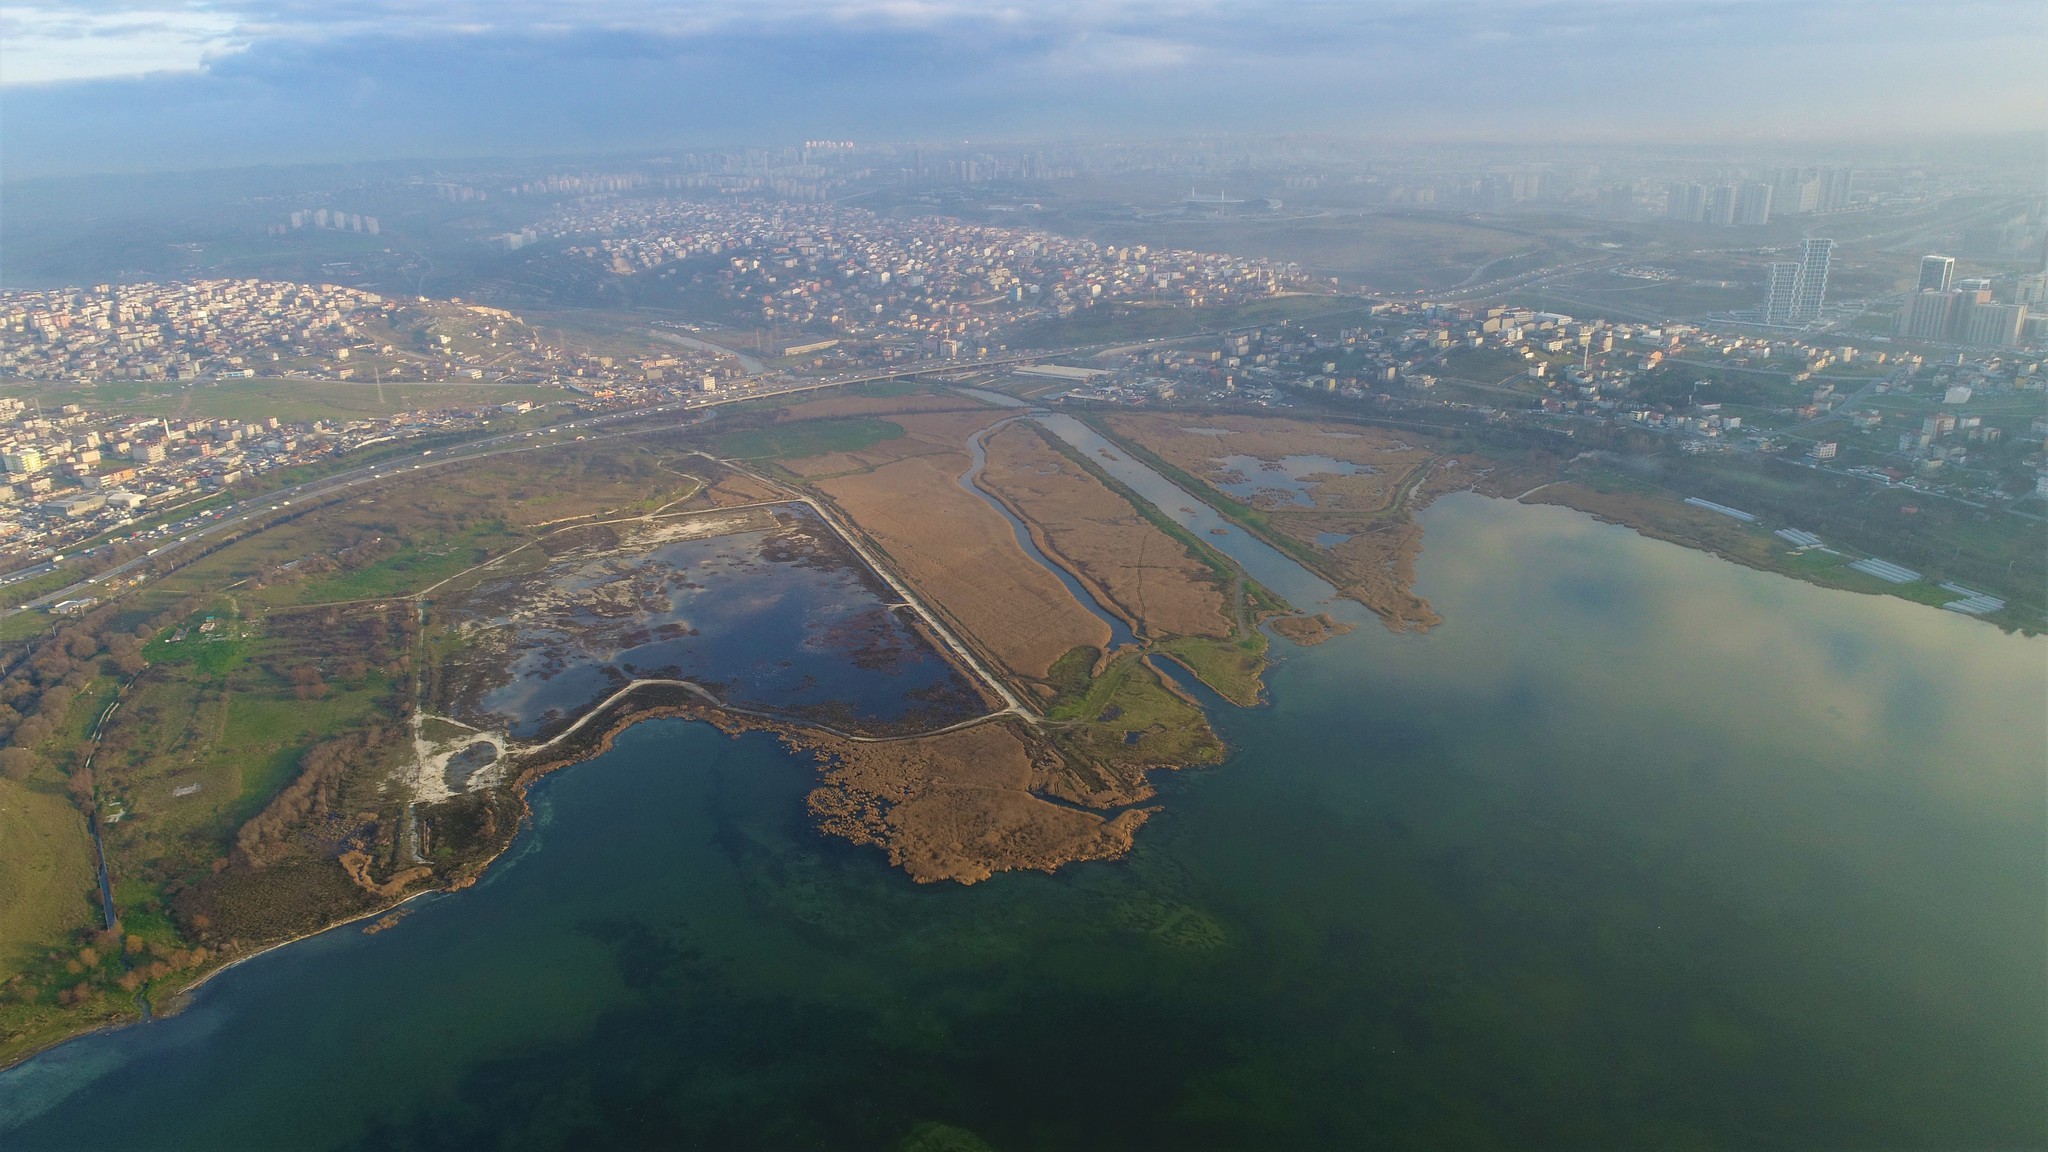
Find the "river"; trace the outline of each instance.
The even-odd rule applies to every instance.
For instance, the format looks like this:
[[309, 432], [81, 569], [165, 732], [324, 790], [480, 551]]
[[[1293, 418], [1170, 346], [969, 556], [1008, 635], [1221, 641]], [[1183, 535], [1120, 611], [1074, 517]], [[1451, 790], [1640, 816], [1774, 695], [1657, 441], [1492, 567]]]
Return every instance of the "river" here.
[[1325, 611], [1356, 624], [1375, 617], [1355, 602], [1339, 599], [1336, 588], [1279, 551], [1236, 526], [1211, 507], [1138, 460], [1073, 416], [1031, 406], [1006, 394], [962, 386], [954, 390], [1005, 408], [1026, 409], [1028, 416], [1164, 514], [1236, 562], [1247, 574], [1298, 607], [1313, 611]]
[[1046, 555], [1036, 542], [1027, 525], [1004, 504], [981, 486], [980, 479], [986, 466], [986, 438], [1009, 422], [1005, 421], [974, 435], [966, 442], [971, 461], [968, 471], [958, 478], [958, 483], [1004, 517], [1009, 523], [1018, 544], [1031, 560], [1060, 580], [1074, 599], [1104, 623], [1111, 632], [1110, 646], [1112, 650], [1134, 642], [1134, 632], [1125, 621], [1107, 608], [1069, 571]]
[[911, 884], [876, 852], [816, 836], [803, 809], [813, 770], [762, 733], [734, 739], [682, 720], [639, 724], [607, 754], [537, 785], [534, 825], [477, 889], [422, 901], [398, 927], [372, 936], [347, 927], [242, 964], [206, 986], [183, 1013], [70, 1043], [0, 1076], [0, 1147], [30, 1149], [661, 1147], [888, 1149], [965, 1129], [993, 1148], [2041, 1146], [2047, 920], [2047, 644], [1921, 605], [1822, 589], [1739, 567], [1570, 512], [1456, 493], [1429, 507], [1418, 588], [1446, 618], [1423, 635], [1366, 626], [1309, 650], [1277, 646], [1268, 707], [1216, 713], [1234, 754], [1221, 767], [1161, 777], [1160, 809], [1129, 858], [965, 886]]

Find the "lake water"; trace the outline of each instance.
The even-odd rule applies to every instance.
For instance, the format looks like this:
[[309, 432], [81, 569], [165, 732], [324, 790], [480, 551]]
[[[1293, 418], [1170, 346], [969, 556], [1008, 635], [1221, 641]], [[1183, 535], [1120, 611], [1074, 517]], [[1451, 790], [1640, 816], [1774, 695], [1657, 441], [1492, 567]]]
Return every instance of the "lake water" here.
[[702, 683], [734, 706], [800, 717], [861, 731], [941, 726], [985, 711], [978, 693], [890, 602], [891, 593], [809, 508], [793, 504], [774, 509], [777, 528], [658, 542], [643, 549], [581, 551], [556, 560], [543, 573], [484, 583], [472, 597], [486, 604], [506, 590], [545, 586], [551, 606], [516, 626], [517, 640], [503, 665], [482, 670], [492, 684], [465, 721], [501, 727], [522, 740], [551, 734], [633, 679], [687, 679]]
[[371, 937], [348, 928], [260, 957], [217, 978], [182, 1015], [72, 1043], [0, 1076], [0, 1146], [10, 1149], [469, 1148], [653, 1147], [887, 1149], [929, 1121], [970, 1130], [995, 1149], [1304, 1148], [2034, 1147], [2046, 1143], [2044, 789], [2048, 645], [1928, 607], [1819, 589], [1734, 566], [1565, 511], [1458, 494], [1430, 507], [1419, 589], [1447, 618], [1430, 633], [1393, 635], [1371, 624], [1312, 649], [1278, 647], [1269, 708], [1218, 711], [1229, 762], [1162, 779], [1162, 807], [1129, 859], [962, 886], [915, 886], [866, 850], [816, 837], [802, 813], [812, 773], [763, 734], [733, 739], [684, 721], [641, 724], [604, 757], [552, 776], [535, 788], [536, 825], [476, 890], [420, 902], [397, 928]]
[[1282, 500], [1301, 507], [1314, 507], [1312, 491], [1318, 479], [1331, 476], [1347, 476], [1374, 469], [1321, 455], [1288, 455], [1275, 460], [1266, 460], [1250, 455], [1236, 454], [1218, 458], [1215, 462], [1226, 474], [1242, 478], [1212, 480], [1223, 491], [1249, 504], [1260, 499]]

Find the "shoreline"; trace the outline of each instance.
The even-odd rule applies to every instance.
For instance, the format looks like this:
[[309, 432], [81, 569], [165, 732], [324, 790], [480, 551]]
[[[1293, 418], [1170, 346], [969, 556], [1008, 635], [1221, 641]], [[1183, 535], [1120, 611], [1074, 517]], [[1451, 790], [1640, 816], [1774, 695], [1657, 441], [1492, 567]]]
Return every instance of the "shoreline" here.
[[99, 1024], [82, 1031], [68, 1033], [29, 1050], [0, 1064], [1, 1075], [64, 1045], [93, 1036], [121, 1031], [181, 1015], [190, 1005], [195, 994], [218, 976], [269, 953], [372, 918], [387, 915], [404, 905], [428, 896], [451, 893], [455, 889], [434, 887], [407, 894], [392, 903], [361, 912], [289, 938], [266, 944], [205, 971], [189, 984], [174, 990], [162, 1005], [152, 1001], [149, 1016], [120, 1022]]
[[[513, 833], [492, 853], [439, 883], [291, 937], [267, 943], [204, 971], [191, 983], [173, 991], [162, 1006], [153, 1005], [151, 1017], [98, 1024], [48, 1040], [0, 1064], [2, 1074], [65, 1045], [95, 1035], [117, 1032], [181, 1014], [190, 1006], [196, 993], [220, 975], [269, 953], [368, 920], [380, 918], [412, 902], [431, 896], [455, 894], [476, 884], [513, 845], [532, 819], [528, 790], [546, 776], [609, 752], [619, 734], [643, 721], [672, 718], [693, 719], [708, 723], [733, 736], [756, 730], [776, 730], [775, 721], [721, 724], [712, 716], [698, 714], [699, 705], [656, 705], [643, 709], [623, 709], [613, 717], [610, 727], [593, 739], [594, 747], [585, 753], [522, 768], [510, 783], [521, 811]], [[602, 708], [586, 715], [578, 726], [599, 716]], [[628, 688], [603, 703], [609, 707]]]
[[[267, 943], [205, 971], [190, 983], [173, 990], [162, 1005], [152, 1004], [151, 1016], [104, 1023], [54, 1037], [0, 1063], [2, 1074], [75, 1041], [177, 1016], [191, 1007], [198, 993], [220, 975], [267, 954], [361, 922], [380, 918], [426, 897], [455, 894], [478, 883], [517, 841], [533, 817], [529, 790], [548, 775], [600, 757], [611, 750], [626, 730], [652, 720], [682, 719], [706, 723], [732, 737], [762, 730], [783, 738], [792, 754], [805, 747], [804, 736], [813, 731], [829, 737], [872, 744], [916, 740], [999, 721], [1013, 712], [1001, 711], [973, 717], [936, 730], [892, 736], [858, 736], [798, 719], [728, 706], [695, 682], [670, 679], [636, 680], [614, 691], [563, 730], [544, 741], [512, 753], [517, 757], [540, 757], [519, 767], [506, 782], [517, 801], [519, 816], [510, 835], [488, 855], [468, 863], [438, 883], [290, 937]], [[1708, 554], [1747, 569], [1796, 580], [1823, 590], [1885, 596], [1884, 592], [1840, 587], [1767, 566], [1704, 542], [1661, 533], [1629, 520], [1561, 502], [1528, 501], [1524, 498], [1569, 479], [1559, 478], [1517, 495], [1496, 495], [1471, 487], [1434, 491], [1409, 491], [1403, 511], [1413, 516], [1450, 491], [1461, 491], [1531, 507], [1557, 507], [1607, 525], [1625, 528], [1645, 538]], [[633, 703], [631, 696], [650, 688], [680, 689], [696, 699], [680, 702]], [[1167, 674], [1159, 677], [1173, 694], [1198, 706]], [[1998, 627], [2000, 631], [2030, 634], [2025, 628]], [[548, 755], [566, 740], [570, 744], [557, 755]], [[1121, 806], [1104, 813], [1112, 817], [1123, 814]]]
[[[425, 897], [454, 895], [479, 883], [529, 828], [533, 816], [529, 791], [547, 776], [606, 755], [625, 732], [647, 721], [678, 719], [706, 723], [732, 738], [763, 731], [778, 737], [793, 756], [812, 750], [812, 736], [866, 744], [882, 744], [930, 739], [1005, 720], [1015, 714], [1007, 710], [985, 713], [931, 730], [888, 736], [860, 736], [798, 719], [726, 706], [693, 681], [644, 679], [619, 688], [560, 733], [513, 755], [533, 758], [511, 774], [503, 785], [517, 802], [519, 817], [509, 835], [487, 855], [465, 864], [432, 885], [290, 937], [267, 943], [202, 972], [193, 982], [173, 991], [151, 1019], [176, 1017], [192, 1005], [197, 992], [224, 973], [264, 955], [355, 924], [378, 919]], [[53, 1038], [0, 1064], [1, 1074], [77, 1040], [147, 1024], [150, 1019], [137, 1018], [101, 1024]], [[695, 700], [635, 702], [630, 697], [649, 687], [686, 690]], [[1105, 814], [1108, 819], [1124, 814], [1120, 807]], [[821, 837], [834, 834], [821, 827], [814, 828]]]
[[[1496, 495], [1472, 489], [1476, 494], [1533, 507], [1554, 507], [1584, 515], [1598, 523], [1625, 528], [1647, 539], [1707, 554], [1745, 569], [1780, 577], [1823, 590], [1892, 600], [1944, 612], [1940, 605], [1901, 594], [1896, 588], [1864, 588], [1821, 580], [1816, 573], [1797, 571], [1766, 563], [1705, 540], [1662, 529], [1645, 517], [1637, 520], [1559, 500], [1526, 500], [1540, 491], [1565, 484], [1599, 492], [1568, 476], [1562, 476], [1519, 495]], [[1947, 613], [1989, 625], [2001, 633], [2034, 636], [2043, 634], [2043, 628], [1969, 613]], [[1658, 498], [1633, 497], [1661, 502]]]

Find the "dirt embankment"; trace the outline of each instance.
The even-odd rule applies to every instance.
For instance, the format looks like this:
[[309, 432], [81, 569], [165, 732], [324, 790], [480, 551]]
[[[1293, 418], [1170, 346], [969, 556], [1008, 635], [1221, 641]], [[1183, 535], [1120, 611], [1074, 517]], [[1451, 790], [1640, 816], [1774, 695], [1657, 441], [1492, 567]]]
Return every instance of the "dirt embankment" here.
[[784, 737], [792, 746], [812, 751], [820, 763], [824, 782], [810, 794], [809, 807], [824, 832], [885, 849], [891, 862], [922, 884], [946, 879], [971, 884], [1004, 870], [1052, 870], [1069, 862], [1117, 857], [1127, 851], [1150, 810], [1130, 809], [1110, 816], [1053, 803], [1036, 794], [1051, 787], [1064, 768], [1057, 753], [1013, 722], [997, 721], [934, 737], [886, 743], [858, 743], [807, 732]]
[[[1167, 414], [1118, 414], [1107, 418], [1110, 428], [1249, 511], [1243, 518], [1337, 585], [1344, 594], [1374, 610], [1392, 630], [1426, 630], [1442, 620], [1412, 589], [1423, 533], [1411, 515], [1436, 489], [1428, 481], [1446, 461], [1412, 436], [1358, 425], [1336, 429], [1288, 418]], [[1312, 457], [1335, 463], [1307, 464]]]
[[1059, 656], [1080, 645], [1103, 646], [1110, 640], [1107, 626], [1079, 603], [1059, 580], [1031, 559], [1018, 544], [1008, 520], [956, 481], [972, 462], [964, 447], [967, 438], [1003, 414], [981, 410], [966, 413], [916, 414], [895, 417], [908, 434], [868, 450], [791, 462], [790, 467], [806, 475], [886, 552], [902, 576], [949, 615], [1012, 675], [1042, 681]]
[[1146, 520], [1126, 500], [1052, 447], [1035, 425], [1019, 422], [997, 431], [986, 440], [987, 462], [981, 482], [1035, 528], [1040, 548], [1065, 566], [1105, 604], [1144, 637], [1197, 636], [1227, 639], [1232, 633], [1232, 620], [1213, 571], [1189, 555], [1184, 546]]

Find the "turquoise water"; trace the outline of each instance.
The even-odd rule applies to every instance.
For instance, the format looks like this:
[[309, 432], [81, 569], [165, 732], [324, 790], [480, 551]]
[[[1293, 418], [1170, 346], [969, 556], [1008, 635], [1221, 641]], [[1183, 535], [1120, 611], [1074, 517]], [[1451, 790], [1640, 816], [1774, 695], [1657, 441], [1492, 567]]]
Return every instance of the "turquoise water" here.
[[1739, 568], [1570, 513], [1458, 495], [1429, 509], [1421, 588], [1448, 622], [1422, 636], [1367, 628], [1285, 656], [1271, 674], [1272, 707], [1217, 714], [1236, 754], [1219, 768], [1172, 775], [1130, 859], [962, 886], [914, 886], [868, 851], [815, 837], [801, 813], [810, 772], [771, 741], [673, 721], [637, 726], [607, 756], [550, 777], [535, 790], [537, 825], [477, 890], [424, 902], [397, 928], [372, 937], [348, 928], [253, 960], [219, 977], [180, 1016], [70, 1044], [0, 1077], [0, 1148], [890, 1148], [925, 1121], [969, 1129], [994, 1148], [2026, 1147], [2043, 1145], [2044, 1005], [2048, 647], [1933, 608], [1822, 590]]

